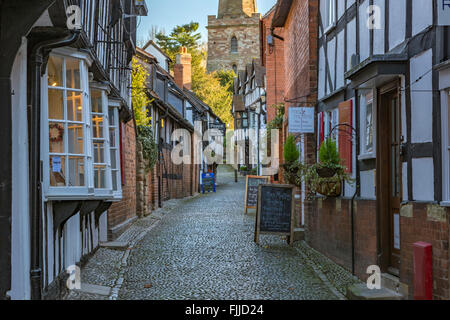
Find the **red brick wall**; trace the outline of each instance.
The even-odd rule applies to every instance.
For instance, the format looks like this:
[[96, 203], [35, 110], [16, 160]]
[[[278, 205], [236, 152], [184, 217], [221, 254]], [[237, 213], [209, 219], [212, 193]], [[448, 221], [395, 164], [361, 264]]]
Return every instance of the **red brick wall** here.
[[[267, 102], [267, 122], [269, 122], [275, 118], [276, 113], [276, 109], [270, 106], [284, 102], [285, 76], [284, 49], [284, 42], [281, 40], [274, 37], [274, 46], [267, 46], [267, 36], [271, 34], [271, 26], [274, 13], [273, 12], [262, 19], [262, 40], [261, 49], [262, 63], [266, 68], [266, 76], [267, 84], [266, 82]], [[284, 28], [276, 28], [273, 33], [284, 38]]]
[[108, 212], [108, 229], [114, 228], [115, 226], [119, 225], [129, 219], [136, 216], [136, 143], [134, 123], [132, 120], [127, 123], [122, 125], [122, 145], [123, 149], [122, 151], [124, 163], [122, 164], [125, 178], [122, 185], [122, 191], [123, 197], [122, 201], [113, 204]]
[[413, 298], [413, 286], [414, 268], [413, 263], [414, 259], [413, 248], [413, 243], [421, 241], [431, 243], [433, 247], [433, 299], [450, 299], [449, 290], [449, 231], [449, 218], [448, 209], [441, 208], [447, 215], [441, 220], [429, 217], [428, 212], [431, 206], [427, 204], [413, 203], [413, 217], [401, 216], [401, 258], [400, 281], [409, 285], [409, 292], [410, 298]]
[[[149, 195], [147, 200], [148, 206], [154, 209], [158, 208], [159, 200], [159, 193], [161, 193], [161, 197], [162, 202], [172, 199], [179, 199], [191, 196], [197, 192], [199, 179], [198, 176], [199, 166], [192, 164], [184, 164], [176, 165], [172, 162], [171, 157], [172, 150], [167, 144], [163, 148], [163, 156], [164, 160], [159, 161], [155, 166], [154, 170], [148, 173], [148, 179], [150, 188]], [[172, 120], [168, 120], [167, 125], [169, 125], [169, 121], [171, 127], [176, 129], [179, 126]], [[159, 180], [161, 181], [161, 192], [160, 191]]]
[[[316, 199], [313, 201], [305, 203], [306, 211], [305, 215], [306, 225], [306, 240], [308, 244], [351, 272], [352, 266], [351, 216], [351, 200], [330, 198], [328, 199]], [[369, 276], [366, 273], [367, 267], [377, 264], [376, 201], [361, 200], [356, 202], [354, 217], [355, 251], [355, 271], [357, 276], [364, 280]]]

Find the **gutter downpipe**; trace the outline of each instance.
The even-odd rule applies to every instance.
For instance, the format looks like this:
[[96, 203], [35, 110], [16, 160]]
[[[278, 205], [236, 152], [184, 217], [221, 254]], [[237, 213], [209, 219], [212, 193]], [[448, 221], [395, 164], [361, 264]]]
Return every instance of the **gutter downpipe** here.
[[40, 153], [41, 107], [41, 77], [43, 73], [42, 67], [44, 63], [45, 54], [52, 49], [70, 45], [78, 41], [80, 35], [80, 31], [74, 29], [73, 34], [65, 38], [54, 40], [47, 40], [36, 44], [31, 51], [30, 63], [29, 68], [31, 76], [30, 93], [31, 121], [30, 130], [30, 166], [29, 171], [30, 187], [30, 191], [31, 241], [31, 269], [30, 273], [31, 289], [31, 300], [42, 300], [42, 291], [41, 246], [42, 222], [41, 224], [42, 201], [42, 178]]

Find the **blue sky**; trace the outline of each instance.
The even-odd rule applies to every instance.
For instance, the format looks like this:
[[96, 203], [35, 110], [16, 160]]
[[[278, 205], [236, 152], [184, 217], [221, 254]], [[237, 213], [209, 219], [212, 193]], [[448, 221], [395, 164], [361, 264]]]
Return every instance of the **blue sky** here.
[[[141, 17], [139, 22], [138, 33], [138, 39], [142, 39], [146, 38], [153, 25], [165, 29], [166, 33], [170, 32], [174, 26], [184, 24], [193, 21], [200, 23], [200, 30], [203, 37], [202, 41], [207, 41], [207, 32], [206, 28], [208, 15], [217, 15], [218, 7], [218, 0], [145, 0], [149, 9], [149, 15], [146, 17]], [[258, 4], [258, 11], [264, 15], [276, 2], [276, 0], [257, 0]]]

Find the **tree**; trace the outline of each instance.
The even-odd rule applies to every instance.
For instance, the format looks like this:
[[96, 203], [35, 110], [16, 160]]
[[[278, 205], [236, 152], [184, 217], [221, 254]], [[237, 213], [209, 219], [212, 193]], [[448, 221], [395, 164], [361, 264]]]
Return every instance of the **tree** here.
[[180, 51], [180, 47], [186, 47], [192, 58], [192, 90], [198, 97], [211, 107], [213, 111], [224, 123], [228, 124], [230, 128], [234, 127], [233, 117], [231, 112], [233, 95], [233, 80], [235, 76], [234, 71], [220, 71], [211, 73], [207, 73], [205, 66], [206, 56], [206, 51], [203, 50], [200, 42], [201, 36], [198, 32], [199, 24], [195, 22], [175, 27], [168, 37], [162, 33], [156, 34], [156, 42], [166, 53], [172, 59], [172, 65], [169, 67], [172, 68], [175, 61], [175, 57]]
[[147, 80], [149, 74], [145, 67], [135, 58], [133, 58], [132, 63], [132, 101], [133, 109], [137, 126], [148, 126], [151, 119], [148, 115], [148, 111], [147, 107], [151, 102], [146, 92]]

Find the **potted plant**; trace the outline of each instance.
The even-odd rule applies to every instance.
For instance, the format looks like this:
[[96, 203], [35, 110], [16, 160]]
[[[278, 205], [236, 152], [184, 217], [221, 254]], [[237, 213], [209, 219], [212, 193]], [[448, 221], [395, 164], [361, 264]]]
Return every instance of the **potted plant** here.
[[240, 168], [240, 172], [242, 176], [246, 176], [248, 172], [248, 170], [247, 166], [241, 166]]
[[285, 180], [290, 184], [299, 185], [295, 182], [297, 182], [297, 177], [298, 173], [302, 171], [302, 166], [299, 161], [300, 153], [295, 142], [295, 137], [291, 135], [287, 137], [284, 147], [283, 153], [284, 157], [283, 172]]
[[346, 172], [346, 167], [342, 165], [342, 160], [337, 149], [336, 143], [331, 138], [327, 138], [323, 143], [319, 151], [319, 162], [306, 168], [302, 177], [297, 177], [300, 181], [303, 179], [307, 185], [309, 190], [309, 199], [314, 194], [318, 193], [327, 197], [340, 197], [342, 190], [342, 182], [345, 181], [352, 183], [353, 181], [350, 176]]

